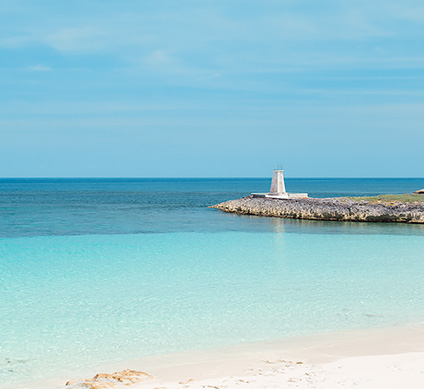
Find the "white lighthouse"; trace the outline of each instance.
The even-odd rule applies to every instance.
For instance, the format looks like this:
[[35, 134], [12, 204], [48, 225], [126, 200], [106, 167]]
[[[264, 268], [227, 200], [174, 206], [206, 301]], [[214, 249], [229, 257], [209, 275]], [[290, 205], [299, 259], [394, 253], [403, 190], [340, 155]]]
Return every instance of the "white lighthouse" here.
[[273, 170], [273, 174], [270, 191], [269, 193], [252, 193], [256, 197], [262, 197], [278, 199], [295, 199], [308, 198], [308, 193], [290, 193], [286, 192], [285, 184], [284, 179], [283, 170], [279, 168]]
[[269, 194], [279, 195], [286, 194], [283, 172], [283, 170], [281, 169], [276, 169], [273, 171], [273, 175]]

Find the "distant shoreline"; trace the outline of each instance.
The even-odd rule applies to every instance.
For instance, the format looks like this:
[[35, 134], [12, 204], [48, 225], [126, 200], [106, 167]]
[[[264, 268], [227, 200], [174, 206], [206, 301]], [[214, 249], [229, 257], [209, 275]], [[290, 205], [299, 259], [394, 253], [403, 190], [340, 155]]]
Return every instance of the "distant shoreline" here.
[[[229, 213], [270, 217], [278, 217], [283, 218], [328, 221], [369, 222], [394, 223], [424, 224], [424, 195], [414, 195], [418, 198], [416, 202], [396, 200], [396, 195], [394, 195], [394, 199], [390, 201], [380, 201], [368, 198], [350, 198], [346, 197], [336, 198], [328, 198], [320, 199], [316, 198], [298, 199], [274, 199], [259, 197], [252, 195], [246, 197], [234, 200], [227, 201], [210, 207]], [[397, 196], [401, 200], [403, 195]]]

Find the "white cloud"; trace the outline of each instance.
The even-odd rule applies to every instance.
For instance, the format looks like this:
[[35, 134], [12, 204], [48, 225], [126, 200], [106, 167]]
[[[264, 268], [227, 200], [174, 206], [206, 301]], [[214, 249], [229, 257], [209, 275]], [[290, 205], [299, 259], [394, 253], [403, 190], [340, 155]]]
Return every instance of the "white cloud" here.
[[222, 74], [218, 72], [217, 72], [196, 78], [195, 81], [203, 81], [208, 80], [221, 78], [222, 76]]
[[82, 54], [104, 52], [109, 52], [118, 55], [124, 50], [130, 48], [134, 49], [138, 47], [142, 46], [151, 41], [151, 37], [143, 34], [138, 30], [138, 26], [131, 24], [127, 25], [123, 24], [117, 24], [112, 21], [99, 21], [93, 20], [90, 27], [85, 26], [79, 27], [69, 27], [60, 29], [53, 32], [46, 33], [42, 39], [43, 43], [64, 54]]
[[197, 68], [191, 64], [187, 64], [180, 58], [173, 54], [169, 51], [161, 49], [158, 49], [153, 51], [142, 59], [141, 63], [143, 67], [152, 72], [171, 75], [184, 76], [191, 76], [195, 74], [203, 73], [204, 71]]
[[159, 49], [154, 51], [146, 57], [145, 62], [148, 66], [153, 67], [163, 67], [174, 66], [178, 64], [179, 60], [168, 52], [164, 50]]
[[61, 52], [80, 52], [94, 50], [107, 44], [107, 40], [104, 33], [98, 30], [86, 27], [88, 28], [65, 28], [57, 31], [46, 36], [45, 40], [48, 45]]
[[0, 40], [0, 47], [6, 48], [8, 49], [12, 49], [26, 46], [26, 45], [32, 41], [32, 38], [29, 36], [12, 36], [8, 37], [2, 38]]

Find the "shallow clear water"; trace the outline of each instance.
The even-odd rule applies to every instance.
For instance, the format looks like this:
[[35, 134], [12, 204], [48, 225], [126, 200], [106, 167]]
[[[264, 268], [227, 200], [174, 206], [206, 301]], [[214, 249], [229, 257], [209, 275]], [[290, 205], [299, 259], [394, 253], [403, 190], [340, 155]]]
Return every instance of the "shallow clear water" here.
[[[269, 180], [206, 180], [1, 180], [0, 186], [0, 386], [12, 385], [27, 379], [46, 378], [87, 366], [159, 353], [271, 339], [317, 332], [385, 325], [424, 320], [424, 227], [419, 225], [314, 222], [240, 216], [223, 213], [205, 206], [253, 192], [267, 190]], [[424, 180], [341, 180], [288, 180], [287, 187], [293, 191], [307, 191], [315, 196], [349, 195], [408, 192], [424, 186]]]

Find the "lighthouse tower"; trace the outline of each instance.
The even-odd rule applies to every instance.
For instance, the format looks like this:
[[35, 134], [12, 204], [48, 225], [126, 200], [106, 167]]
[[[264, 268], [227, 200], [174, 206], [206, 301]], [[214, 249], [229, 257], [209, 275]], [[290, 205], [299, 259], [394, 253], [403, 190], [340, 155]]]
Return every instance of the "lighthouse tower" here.
[[273, 174], [270, 191], [269, 193], [252, 193], [253, 197], [262, 197], [276, 199], [301, 199], [308, 198], [308, 193], [290, 193], [286, 192], [283, 171], [279, 166], [278, 168], [273, 170]]
[[285, 184], [284, 181], [283, 170], [281, 169], [274, 169], [273, 174], [271, 186], [269, 194], [274, 195], [281, 195], [286, 194]]

